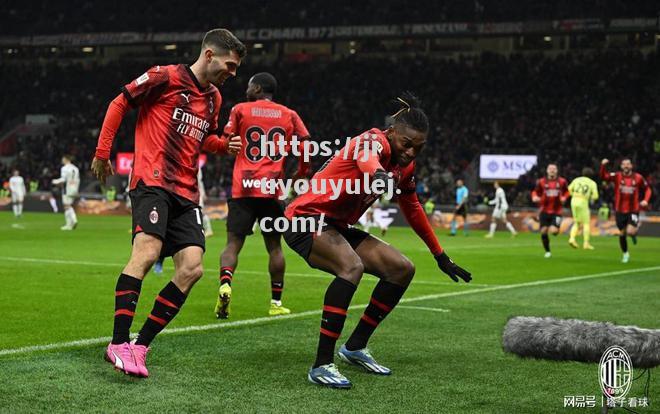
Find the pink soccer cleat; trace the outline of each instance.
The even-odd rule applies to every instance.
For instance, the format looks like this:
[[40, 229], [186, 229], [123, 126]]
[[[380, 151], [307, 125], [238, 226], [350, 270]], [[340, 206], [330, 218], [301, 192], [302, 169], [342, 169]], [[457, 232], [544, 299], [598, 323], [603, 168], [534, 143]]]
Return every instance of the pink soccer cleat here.
[[128, 375], [140, 376], [141, 372], [135, 362], [135, 358], [130, 345], [128, 343], [116, 344], [109, 343], [104, 356], [105, 360], [113, 364], [116, 370], [121, 371]]
[[145, 377], [145, 378], [149, 376], [148, 370], [146, 366], [146, 357], [148, 352], [151, 349], [143, 345], [138, 345], [133, 342], [130, 345], [132, 351], [135, 358], [136, 367], [139, 372], [138, 376]]

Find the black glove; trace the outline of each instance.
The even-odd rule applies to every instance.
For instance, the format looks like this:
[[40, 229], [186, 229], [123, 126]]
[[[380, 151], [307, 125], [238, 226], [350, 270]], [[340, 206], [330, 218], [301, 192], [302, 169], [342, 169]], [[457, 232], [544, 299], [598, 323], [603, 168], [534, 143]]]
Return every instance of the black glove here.
[[448, 254], [444, 253], [434, 256], [437, 262], [439, 268], [451, 278], [454, 282], [458, 282], [458, 276], [467, 283], [468, 283], [472, 280], [471, 273], [455, 264], [447, 255]]
[[[383, 194], [387, 192], [389, 188], [396, 188], [396, 183], [393, 177], [391, 177], [385, 170], [379, 169], [374, 172], [372, 178], [372, 182], [382, 181], [385, 183], [384, 190], [378, 194]], [[393, 182], [390, 185], [389, 182]]]

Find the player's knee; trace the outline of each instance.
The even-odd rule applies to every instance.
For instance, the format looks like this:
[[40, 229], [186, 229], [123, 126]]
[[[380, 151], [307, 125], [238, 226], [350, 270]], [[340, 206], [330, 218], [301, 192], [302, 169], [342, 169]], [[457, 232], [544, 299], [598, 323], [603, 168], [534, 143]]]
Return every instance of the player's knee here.
[[397, 282], [403, 285], [408, 285], [411, 281], [414, 276], [416, 270], [414, 265], [408, 258], [402, 257], [393, 265], [392, 276], [393, 274], [392, 280]]
[[362, 262], [358, 258], [348, 261], [341, 266], [338, 276], [342, 277], [352, 282], [357, 284], [361, 278], [364, 271], [364, 266]]
[[202, 277], [203, 273], [203, 267], [201, 263], [193, 266], [186, 266], [179, 270], [179, 274], [181, 278], [187, 281], [192, 284], [198, 281]]

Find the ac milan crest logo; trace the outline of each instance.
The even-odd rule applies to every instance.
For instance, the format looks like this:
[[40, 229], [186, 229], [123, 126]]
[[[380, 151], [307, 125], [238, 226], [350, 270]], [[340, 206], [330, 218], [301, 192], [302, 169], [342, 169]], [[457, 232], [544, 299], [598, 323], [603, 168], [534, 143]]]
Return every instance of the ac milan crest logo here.
[[159, 216], [159, 215], [155, 207], [154, 206], [154, 210], [151, 211], [149, 215], [149, 219], [152, 224], [156, 224], [158, 222]]
[[209, 98], [209, 112], [212, 113], [213, 113], [214, 107], [214, 103], [212, 98]]

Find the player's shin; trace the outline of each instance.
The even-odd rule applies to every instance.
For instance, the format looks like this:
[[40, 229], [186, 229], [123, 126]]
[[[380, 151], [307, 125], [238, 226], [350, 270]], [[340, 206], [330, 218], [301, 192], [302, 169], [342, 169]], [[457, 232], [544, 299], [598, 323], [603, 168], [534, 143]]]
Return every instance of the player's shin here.
[[513, 234], [516, 234], [516, 231], [511, 222], [507, 221], [506, 224], [507, 229]]
[[356, 285], [340, 277], [336, 277], [329, 286], [325, 294], [323, 310], [321, 321], [320, 335], [316, 359], [314, 367], [332, 363], [336, 342], [342, 331], [346, 317], [348, 308], [356, 289]]
[[370, 302], [352, 334], [346, 343], [346, 348], [351, 351], [362, 349], [366, 347], [371, 336], [379, 325], [398, 303], [408, 287], [402, 286], [381, 280], [373, 290]]
[[140, 293], [142, 281], [141, 280], [122, 273], [119, 277], [116, 285], [115, 294], [115, 305], [114, 324], [112, 344], [121, 344], [129, 341], [129, 333]]
[[628, 251], [627, 236], [624, 234], [619, 236], [619, 242], [621, 250], [623, 253], [627, 253]]
[[160, 292], [157, 296], [152, 310], [139, 333], [136, 344], [148, 347], [154, 338], [177, 314], [184, 303], [187, 297], [171, 280]]
[[572, 228], [571, 226], [570, 235], [570, 240], [575, 240], [579, 231], [577, 222], [574, 222]]
[[490, 226], [489, 233], [491, 236], [494, 235], [496, 229], [497, 223], [493, 221], [493, 222], [490, 223]]
[[584, 244], [587, 245], [589, 244], [590, 240], [590, 224], [588, 221], [584, 223], [583, 228], [583, 234]]
[[550, 252], [550, 242], [549, 237], [547, 233], [542, 233], [541, 236], [543, 246], [546, 252]]

